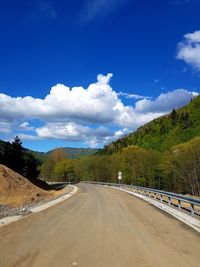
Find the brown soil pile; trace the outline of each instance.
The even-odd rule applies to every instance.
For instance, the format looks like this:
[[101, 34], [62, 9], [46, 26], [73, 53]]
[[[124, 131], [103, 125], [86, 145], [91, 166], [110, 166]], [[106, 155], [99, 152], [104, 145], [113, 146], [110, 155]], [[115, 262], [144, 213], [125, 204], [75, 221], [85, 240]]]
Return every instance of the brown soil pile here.
[[37, 202], [42, 200], [47, 199], [47, 200], [56, 196], [63, 193], [63, 190], [59, 191], [61, 192], [56, 192], [52, 190], [50, 191], [46, 191], [36, 186], [29, 181], [29, 180], [10, 169], [0, 164], [0, 205], [9, 205], [14, 207], [18, 207], [25, 204], [33, 202]]

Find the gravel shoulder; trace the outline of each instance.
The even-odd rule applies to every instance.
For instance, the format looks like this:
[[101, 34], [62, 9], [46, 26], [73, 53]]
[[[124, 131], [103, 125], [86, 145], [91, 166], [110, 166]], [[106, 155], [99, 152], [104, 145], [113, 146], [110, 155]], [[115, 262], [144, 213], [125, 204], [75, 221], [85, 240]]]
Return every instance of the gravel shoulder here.
[[[11, 204], [12, 203], [14, 202], [14, 205], [10, 204], [3, 204], [6, 203], [5, 198], [0, 196], [0, 219], [11, 216], [15, 216], [22, 215], [24, 216], [33, 213], [29, 210], [36, 207], [37, 207], [48, 202], [52, 200], [54, 200], [72, 191], [73, 189], [70, 185], [58, 191], [50, 190], [52, 191], [48, 192], [45, 196], [40, 197], [40, 195], [37, 196], [37, 199], [32, 200], [34, 201], [29, 201], [28, 203], [24, 203], [24, 197], [22, 196], [15, 196], [13, 195]], [[7, 202], [10, 203], [10, 200], [7, 199]], [[18, 198], [18, 199], [15, 203], [16, 198]]]

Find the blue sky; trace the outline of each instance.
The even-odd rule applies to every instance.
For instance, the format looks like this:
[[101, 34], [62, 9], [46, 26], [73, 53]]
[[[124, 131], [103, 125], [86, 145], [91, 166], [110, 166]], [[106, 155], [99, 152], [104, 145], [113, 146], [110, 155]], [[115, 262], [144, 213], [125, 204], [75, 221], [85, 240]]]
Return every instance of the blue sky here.
[[199, 93], [200, 67], [200, 0], [167, 0], [163, 1], [131, 0], [51, 0], [17, 1], [6, 0], [0, 2], [0, 30], [1, 34], [0, 53], [0, 136], [1, 140], [11, 140], [16, 134], [22, 138], [24, 146], [35, 150], [44, 151], [60, 146], [87, 147], [101, 147], [107, 143], [134, 130], [141, 125], [154, 118], [169, 112], [172, 108], [176, 108], [185, 104]]

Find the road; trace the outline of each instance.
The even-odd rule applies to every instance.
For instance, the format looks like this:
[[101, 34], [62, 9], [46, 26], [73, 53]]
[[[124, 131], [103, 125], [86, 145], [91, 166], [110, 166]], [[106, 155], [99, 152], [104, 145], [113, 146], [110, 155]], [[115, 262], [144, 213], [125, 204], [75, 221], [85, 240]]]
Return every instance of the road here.
[[85, 267], [149, 267], [153, 266], [160, 267], [196, 267], [200, 266], [200, 235], [189, 228], [182, 223], [145, 202], [124, 192], [104, 187], [86, 184], [80, 184], [78, 193], [69, 199], [46, 210], [27, 217], [22, 220], [0, 228], [0, 267], [48, 267], [68, 267], [72, 266]]

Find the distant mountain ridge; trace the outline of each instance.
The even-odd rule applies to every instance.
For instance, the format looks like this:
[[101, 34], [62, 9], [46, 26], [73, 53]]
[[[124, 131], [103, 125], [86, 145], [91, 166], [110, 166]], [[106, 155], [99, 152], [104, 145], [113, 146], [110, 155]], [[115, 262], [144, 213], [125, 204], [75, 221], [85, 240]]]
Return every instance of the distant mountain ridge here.
[[[92, 155], [98, 152], [99, 151], [98, 149], [86, 148], [78, 148], [64, 147], [60, 147], [64, 152], [64, 153], [68, 158], [73, 159], [78, 158], [82, 156], [87, 156]], [[52, 150], [51, 150], [44, 154], [48, 155], [52, 153], [55, 149], [54, 149]]]
[[197, 136], [200, 136], [200, 96], [193, 98], [190, 103], [183, 107], [177, 110], [174, 109], [170, 114], [160, 117], [144, 125], [139, 128], [134, 132], [126, 136], [119, 139], [104, 147], [99, 153], [100, 155], [109, 154], [113, 154], [130, 145], [135, 145], [147, 149], [152, 149], [162, 151], [169, 149], [173, 146], [181, 143], [186, 142]]
[[[78, 158], [82, 156], [87, 156], [92, 155], [98, 152], [99, 151], [98, 149], [86, 148], [78, 148], [64, 147], [60, 147], [60, 149], [63, 149], [64, 153], [69, 159], [73, 159]], [[35, 151], [25, 148], [24, 149], [25, 151], [30, 152], [38, 159], [42, 162], [44, 162], [47, 156], [53, 152], [56, 148], [47, 152], [41, 152]], [[4, 141], [0, 140], [0, 151], [2, 151], [3, 150], [5, 145], [8, 144], [9, 146], [9, 143]]]

